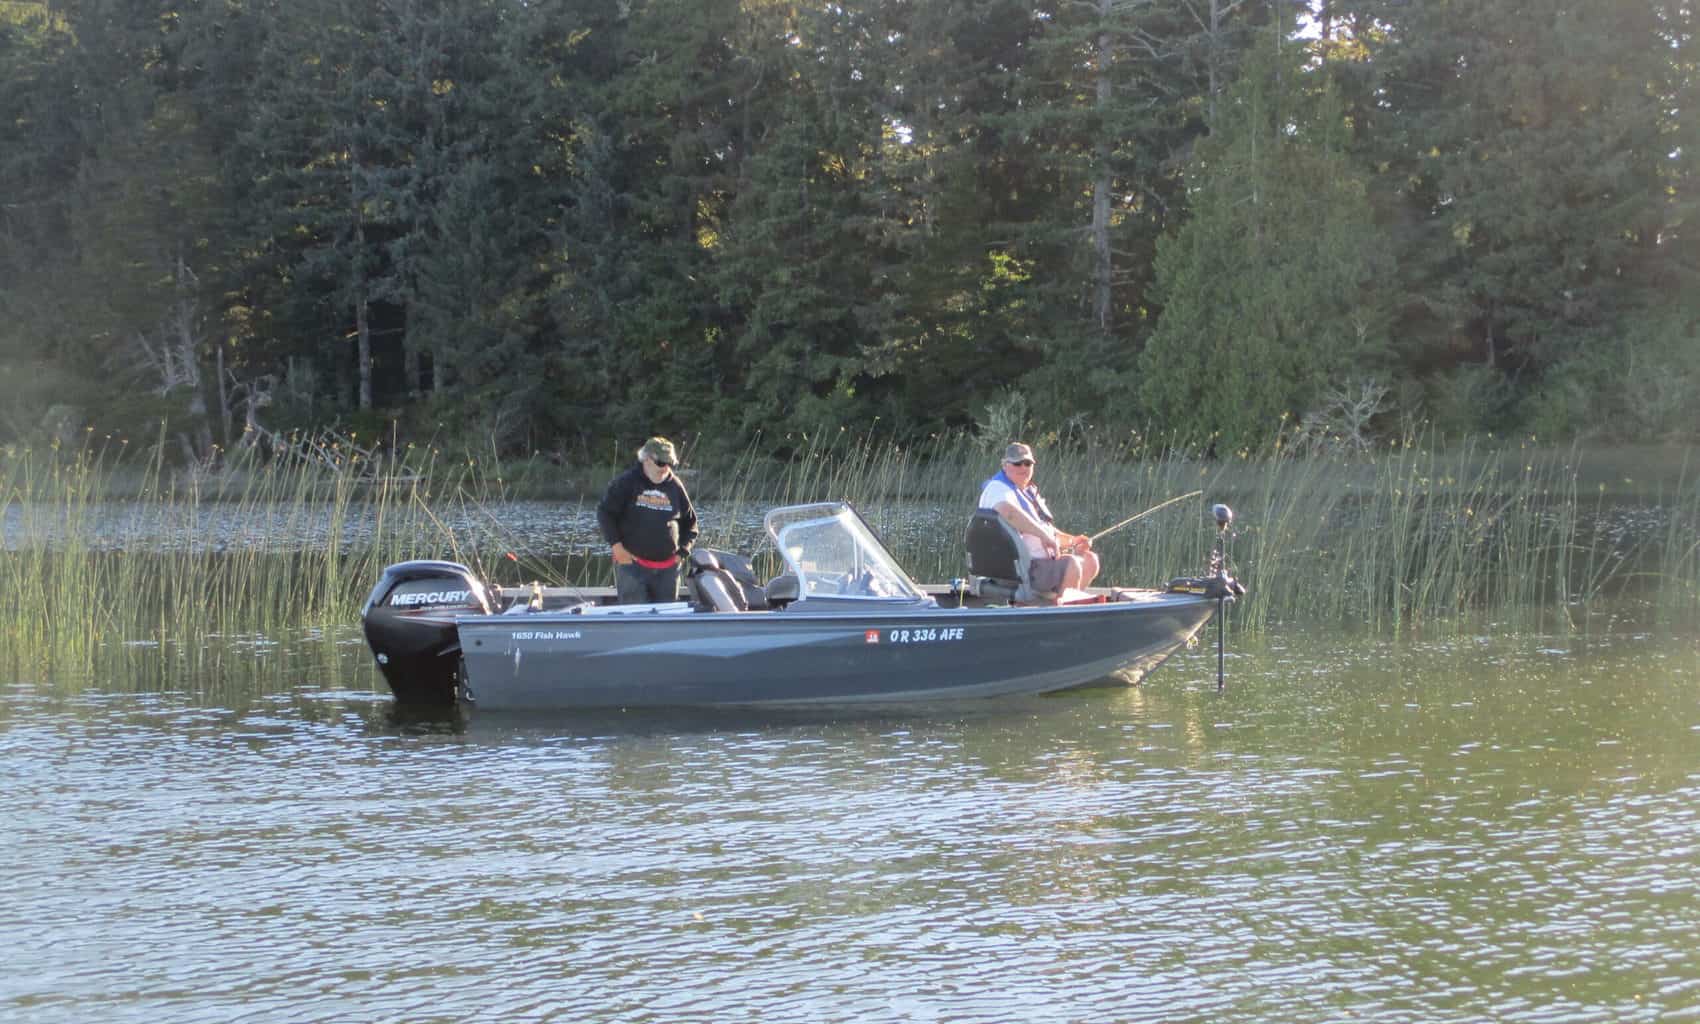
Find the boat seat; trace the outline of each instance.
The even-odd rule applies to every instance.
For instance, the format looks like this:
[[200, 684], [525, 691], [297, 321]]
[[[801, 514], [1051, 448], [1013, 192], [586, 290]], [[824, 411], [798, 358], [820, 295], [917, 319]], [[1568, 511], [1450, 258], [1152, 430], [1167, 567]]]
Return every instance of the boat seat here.
[[747, 605], [741, 588], [721, 563], [719, 553], [710, 549], [698, 548], [690, 552], [687, 565], [686, 582], [693, 604], [706, 610], [721, 612], [739, 612], [747, 610]]
[[799, 599], [800, 595], [800, 584], [798, 579], [795, 575], [787, 573], [776, 577], [769, 582], [766, 588], [766, 596], [769, 606], [777, 608]]
[[1054, 593], [1035, 590], [1031, 585], [1029, 572], [1032, 556], [1016, 530], [994, 511], [979, 509], [974, 512], [965, 530], [964, 542], [967, 553], [967, 564], [970, 574], [988, 579], [1009, 590], [1013, 604], [1048, 604], [1057, 601]]
[[699, 603], [719, 612], [739, 612], [748, 610], [742, 600], [741, 592], [732, 588], [728, 583], [724, 573], [706, 573], [695, 578], [695, 587]]
[[709, 611], [738, 612], [768, 607], [768, 598], [764, 588], [757, 584], [753, 569], [745, 559], [733, 553], [700, 548], [691, 550], [687, 563], [686, 585], [694, 604]]

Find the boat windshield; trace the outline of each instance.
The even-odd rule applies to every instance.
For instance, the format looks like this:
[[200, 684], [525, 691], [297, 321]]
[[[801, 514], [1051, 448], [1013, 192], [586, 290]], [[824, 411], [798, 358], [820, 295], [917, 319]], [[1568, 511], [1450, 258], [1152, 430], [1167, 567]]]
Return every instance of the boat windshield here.
[[852, 507], [844, 503], [823, 503], [774, 509], [765, 516], [765, 527], [789, 569], [798, 579], [800, 597], [829, 596], [924, 599], [924, 595], [895, 561]]

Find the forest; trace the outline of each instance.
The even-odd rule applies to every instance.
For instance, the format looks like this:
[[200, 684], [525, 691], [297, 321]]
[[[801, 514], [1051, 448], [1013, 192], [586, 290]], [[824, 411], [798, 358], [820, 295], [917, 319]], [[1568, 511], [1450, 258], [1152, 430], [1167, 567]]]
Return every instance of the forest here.
[[0, 445], [136, 437], [194, 465], [317, 428], [573, 458], [660, 432], [731, 450], [839, 429], [904, 442], [966, 429], [1146, 440], [1206, 451], [1255, 448], [1282, 434], [1355, 445], [1412, 431], [1629, 442], [1700, 437], [1700, 77], [1691, 0], [0, 0]]

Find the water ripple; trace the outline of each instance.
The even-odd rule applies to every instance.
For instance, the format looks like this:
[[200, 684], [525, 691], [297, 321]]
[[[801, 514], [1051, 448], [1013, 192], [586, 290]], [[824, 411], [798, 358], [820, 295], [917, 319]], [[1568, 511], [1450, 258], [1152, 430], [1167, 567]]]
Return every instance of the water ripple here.
[[1537, 638], [1522, 644], [1331, 649], [1324, 643], [1245, 653], [1227, 697], [1213, 692], [1213, 656], [1172, 667], [1151, 686], [919, 713], [671, 714], [409, 720], [355, 680], [371, 678], [355, 646], [327, 670], [323, 643], [244, 644], [264, 666], [251, 680], [177, 678], [167, 690], [16, 682], [0, 709], [0, 784], [12, 798], [0, 853], [12, 869], [0, 915], [9, 968], [0, 976], [0, 1015], [11, 1021], [809, 1021], [1650, 1021], [1700, 1018], [1700, 973], [1690, 953], [1700, 932], [1700, 750], [1693, 645], [1656, 650], [1652, 640], [1561, 655]]

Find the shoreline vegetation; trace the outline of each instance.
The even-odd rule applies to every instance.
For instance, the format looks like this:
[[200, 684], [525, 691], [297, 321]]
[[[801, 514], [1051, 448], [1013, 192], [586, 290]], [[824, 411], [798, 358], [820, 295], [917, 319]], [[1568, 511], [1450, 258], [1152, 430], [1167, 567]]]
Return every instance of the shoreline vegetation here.
[[1395, 434], [1421, 421], [1453, 437], [1519, 430], [1550, 438], [1700, 441], [1694, 408], [1700, 389], [1700, 103], [1696, 102], [1700, 7], [1664, 0], [1601, 2], [1322, 0], [1115, 3], [703, 3], [698, 0], [431, 0], [385, 4], [0, 1], [0, 440], [96, 430], [143, 437], [165, 416], [180, 460], [208, 465], [222, 449], [333, 423], [494, 442], [505, 457], [553, 445], [563, 459], [598, 457], [617, 439], [657, 432], [743, 438], [756, 429], [877, 431], [910, 442], [1029, 409], [1120, 430], [1158, 423], [1175, 438], [1233, 449], [1263, 444], [1279, 418]]
[[[1216, 536], [1206, 510], [1217, 501], [1236, 509], [1229, 561], [1252, 594], [1232, 612], [1232, 628], [1257, 632], [1282, 623], [1405, 634], [1468, 629], [1557, 632], [1588, 628], [1591, 612], [1626, 595], [1643, 602], [1653, 623], [1687, 629], [1700, 619], [1700, 448], [1549, 448], [1491, 439], [1443, 447], [1407, 440], [1368, 452], [1290, 455], [1280, 449], [1210, 458], [1194, 453], [1087, 439], [1038, 438], [1041, 484], [1068, 529], [1091, 533], [1190, 490], [1204, 493], [1100, 540], [1105, 582], [1145, 587], [1201, 570]], [[525, 544], [502, 526], [501, 506], [518, 501], [593, 502], [617, 465], [565, 467], [541, 458], [517, 461], [410, 446], [308, 461], [230, 461], [218, 476], [176, 474], [160, 456], [92, 444], [82, 450], [0, 448], [0, 638], [18, 661], [90, 665], [104, 647], [151, 642], [192, 653], [214, 637], [275, 636], [352, 623], [382, 566], [409, 558], [449, 558], [512, 576], [595, 585], [607, 567], [593, 554], [552, 561], [514, 556]], [[748, 525], [772, 505], [837, 498], [854, 501], [919, 581], [940, 582], [962, 574], [961, 522], [1004, 441], [956, 433], [910, 447], [842, 432], [790, 439], [790, 458], [774, 459], [756, 444], [731, 455], [685, 453], [692, 498], [715, 510], [704, 522], [703, 545], [748, 550]], [[109, 532], [110, 508], [149, 519], [151, 542], [133, 549]], [[257, 526], [239, 545], [212, 542], [205, 521], [212, 509]], [[352, 542], [344, 526], [364, 524]]]

